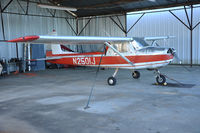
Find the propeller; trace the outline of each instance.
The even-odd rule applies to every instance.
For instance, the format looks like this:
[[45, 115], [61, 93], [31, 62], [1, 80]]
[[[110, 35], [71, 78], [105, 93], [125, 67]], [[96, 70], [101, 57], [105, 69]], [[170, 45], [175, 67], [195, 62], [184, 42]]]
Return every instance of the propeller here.
[[178, 56], [176, 52], [177, 51], [173, 51], [172, 55], [173, 55], [175, 59], [180, 63], [178, 64], [182, 64], [182, 61]]
[[[175, 60], [176, 60], [180, 63], [178, 64], [182, 64], [183, 61], [179, 58], [175, 49], [171, 48], [169, 50], [172, 55], [174, 56]], [[181, 66], [189, 72], [191, 72], [188, 68], [182, 65]]]

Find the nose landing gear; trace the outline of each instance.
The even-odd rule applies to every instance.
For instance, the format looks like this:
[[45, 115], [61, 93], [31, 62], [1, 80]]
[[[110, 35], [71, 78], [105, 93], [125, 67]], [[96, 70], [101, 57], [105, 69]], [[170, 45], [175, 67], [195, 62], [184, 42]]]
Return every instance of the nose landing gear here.
[[160, 73], [160, 70], [159, 72], [156, 68], [155, 73], [157, 76], [156, 75], [156, 80], [157, 84], [162, 85], [167, 85], [166, 81], [166, 77]]
[[160, 75], [156, 77], [156, 82], [159, 84], [164, 84], [162, 85], [166, 84], [166, 80], [165, 76], [161, 75]]

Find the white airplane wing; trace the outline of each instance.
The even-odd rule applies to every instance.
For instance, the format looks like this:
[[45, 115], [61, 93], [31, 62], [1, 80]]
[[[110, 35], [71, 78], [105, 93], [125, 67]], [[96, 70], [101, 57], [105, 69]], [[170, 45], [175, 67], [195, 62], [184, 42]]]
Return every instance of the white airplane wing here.
[[39, 36], [33, 35], [35, 36], [27, 36], [14, 39], [6, 41], [9, 42], [21, 42], [35, 44], [68, 44], [86, 44], [104, 44], [106, 42], [122, 42], [131, 41], [134, 39], [130, 37], [103, 37], [85, 36]]

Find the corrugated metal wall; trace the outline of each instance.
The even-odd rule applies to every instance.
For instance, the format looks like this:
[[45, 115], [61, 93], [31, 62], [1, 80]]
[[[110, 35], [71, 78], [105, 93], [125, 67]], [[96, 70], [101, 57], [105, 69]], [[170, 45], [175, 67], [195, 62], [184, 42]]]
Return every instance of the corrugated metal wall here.
[[[125, 35], [119, 27], [108, 17], [100, 17], [98, 18], [93, 18], [82, 33], [79, 35], [84, 36], [125, 36]], [[92, 45], [88, 45], [86, 46], [82, 46], [84, 52], [87, 52], [88, 50], [95, 51], [101, 48], [103, 46]], [[115, 16], [111, 17], [119, 24], [120, 23], [121, 21], [122, 25], [125, 25], [125, 16], [118, 16], [118, 17], [120, 20], [120, 22], [119, 22]], [[82, 19], [84, 20], [79, 20], [79, 32], [87, 23], [89, 19]]]
[[[143, 17], [128, 34], [129, 37], [133, 37], [156, 36], [163, 36], [168, 35], [175, 36], [175, 38], [174, 39], [170, 39], [165, 42], [163, 41], [159, 41], [159, 45], [160, 44], [164, 46], [173, 47], [177, 50], [178, 56], [182, 59], [184, 64], [190, 64], [190, 30], [189, 30], [171, 14], [167, 11], [168, 12], [149, 13], [144, 15]], [[193, 64], [200, 64], [200, 25], [193, 30]], [[136, 15], [128, 15], [127, 18], [127, 27], [129, 28], [141, 15], [142, 14], [138, 14]], [[193, 23], [195, 26], [200, 20], [200, 8], [194, 8], [194, 12]], [[188, 24], [184, 10], [178, 10], [172, 12], [177, 15], [179, 17], [187, 24]], [[188, 13], [190, 14], [190, 9], [188, 9]]]
[[[165, 41], [167, 42], [162, 41], [158, 42], [162, 45], [170, 47], [174, 47], [178, 52], [178, 56], [182, 59], [184, 64], [190, 64], [190, 31], [173, 16], [168, 12], [161, 12], [157, 13], [153, 13], [145, 14], [143, 17], [127, 35], [131, 37], [133, 36], [137, 37], [150, 36], [158, 36], [169, 35], [176, 36], [176, 38]], [[54, 29], [57, 31], [58, 35], [76, 35], [71, 29], [64, 18], [42, 17], [34, 16], [30, 16], [11, 14], [3, 13], [3, 18], [5, 33], [5, 39], [7, 40], [21, 36], [28, 35], [40, 34], [44, 35], [50, 33]], [[116, 24], [108, 17], [96, 17], [98, 18], [93, 18], [80, 35], [83, 36], [124, 36], [124, 34]], [[200, 25], [193, 30], [193, 64], [200, 64]], [[16, 57], [16, 48], [15, 44], [6, 45], [9, 43], [4, 43], [0, 42], [0, 58], [4, 58], [8, 59]], [[32, 14], [46, 15], [51, 16], [47, 9], [43, 9], [38, 7], [34, 3], [30, 3], [29, 8], [29, 13]], [[13, 12], [24, 13], [20, 7], [16, 0], [14, 0], [4, 12]], [[127, 15], [127, 29], [129, 29], [134, 22], [139, 18], [141, 14], [137, 15]], [[178, 16], [187, 24], [187, 21], [184, 10], [172, 11]], [[95, 51], [100, 47], [89, 45], [87, 46], [82, 46], [81, 50], [84, 52], [91, 51]], [[194, 12], [194, 26], [200, 19], [200, 9], [195, 7]], [[79, 19], [78, 24], [79, 33], [85, 25], [89, 19]], [[57, 11], [55, 16], [71, 18], [71, 16], [62, 11]], [[67, 19], [72, 26], [76, 31], [76, 19]], [[125, 24], [125, 16], [118, 16], [124, 26]], [[0, 41], [4, 39], [3, 36], [2, 28], [0, 25]], [[23, 52], [21, 44], [19, 47], [19, 56], [22, 57]], [[3, 8], [8, 2], [7, 0], [0, 0]], [[25, 11], [27, 2], [20, 1]], [[70, 46], [74, 51], [78, 48], [75, 46]], [[113, 19], [119, 24], [115, 16]], [[0, 24], [2, 24], [0, 20]]]
[[[3, 13], [3, 18], [5, 33], [5, 38], [7, 40], [22, 36], [29, 35], [45, 35], [50, 33], [54, 29], [55, 29], [58, 35], [75, 35], [71, 28], [64, 18], [43, 17], [33, 16], [20, 15], [14, 14]], [[80, 35], [83, 36], [124, 36], [124, 34], [117, 26], [109, 17], [99, 17], [95, 18], [92, 18], [90, 22], [83, 31]], [[4, 58], [8, 59], [12, 58], [16, 58], [16, 48], [15, 44], [11, 44], [0, 42], [0, 58]], [[30, 3], [29, 6], [29, 11], [28, 9], [29, 14], [36, 14], [40, 15], [51, 16], [47, 9], [43, 9], [38, 7], [35, 3]], [[20, 7], [16, 0], [14, 0], [8, 7], [5, 11], [6, 12], [12, 12], [24, 14], [24, 12]], [[85, 52], [92, 51], [94, 51], [98, 49], [98, 47], [90, 45], [87, 46], [82, 46], [80, 50], [80, 47], [74, 46], [70, 46], [73, 50], [77, 50]], [[79, 19], [78, 22], [78, 27], [79, 33], [85, 25], [87, 23], [88, 19]], [[63, 17], [72, 18], [71, 16], [62, 11], [56, 11], [56, 17]], [[76, 19], [68, 19], [69, 22], [76, 32]], [[23, 53], [23, 48], [21, 44], [19, 46], [19, 57], [22, 57]], [[26, 11], [27, 2], [20, 1], [20, 3], [25, 11]], [[119, 16], [120, 21], [124, 25], [125, 23], [125, 17], [123, 16]], [[5, 6], [8, 2], [8, 0], [1, 0], [2, 7], [6, 7]], [[5, 39], [3, 38], [2, 28], [0, 25], [0, 40], [1, 40]], [[46, 46], [46, 49], [50, 49], [49, 46]], [[112, 17], [115, 19], [116, 21], [116, 17]], [[1, 26], [1, 21], [0, 24]]]
[[[46, 17], [30, 16], [11, 14], [3, 13], [3, 18], [5, 33], [5, 39], [7, 40], [22, 36], [29, 35], [44, 35], [50, 33], [54, 29], [57, 31], [58, 35], [74, 35], [74, 34], [70, 28], [71, 27], [67, 24], [65, 19], [61, 18]], [[16, 58], [16, 49], [15, 44], [3, 43], [1, 41], [0, 46], [0, 58], [4, 58], [8, 59], [12, 58]], [[30, 3], [29, 8], [29, 14], [35, 14], [46, 15], [51, 16], [51, 14], [46, 10], [48, 9], [44, 9], [37, 7], [35, 3]], [[6, 12], [16, 12], [25, 14], [24, 13], [22, 9], [21, 9], [16, 0], [14, 0], [8, 7], [5, 11]], [[71, 16], [67, 16], [67, 14], [62, 11], [57, 11], [56, 14], [57, 17], [69, 17]], [[19, 57], [22, 57], [23, 51], [22, 45], [19, 45]], [[0, 40], [3, 40], [2, 26], [1, 25], [0, 27]], [[9, 2], [6, 0], [1, 1], [1, 3], [3, 7]], [[24, 2], [20, 1], [24, 9], [25, 11], [26, 9], [26, 2]], [[73, 19], [68, 19], [71, 24], [75, 24], [75, 20]]]

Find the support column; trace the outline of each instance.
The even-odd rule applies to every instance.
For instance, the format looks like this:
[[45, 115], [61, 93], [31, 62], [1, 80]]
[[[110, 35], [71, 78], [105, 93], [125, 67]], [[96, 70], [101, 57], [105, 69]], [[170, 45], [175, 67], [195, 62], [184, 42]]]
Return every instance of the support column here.
[[193, 64], [193, 5], [191, 5], [191, 16], [190, 29], [190, 44], [191, 42], [190, 47], [190, 51], [191, 57], [190, 64], [191, 68]]
[[31, 49], [30, 44], [27, 44], [27, 48], [28, 56], [28, 71], [31, 71], [31, 60], [30, 62], [31, 58]]
[[1, 20], [1, 24], [3, 37], [3, 40], [5, 40], [5, 33], [4, 26], [3, 15], [2, 11], [1, 0], [0, 2], [0, 8], [1, 12], [0, 10]]
[[124, 27], [126, 32], [125, 33], [125, 37], [127, 37], [127, 33], [128, 35], [127, 30], [127, 14], [125, 12], [125, 27]]
[[[78, 22], [78, 18], [76, 18], [76, 37], [78, 34], [79, 30], [78, 26], [79, 28]], [[79, 45], [77, 45], [77, 53], [79, 50]]]

